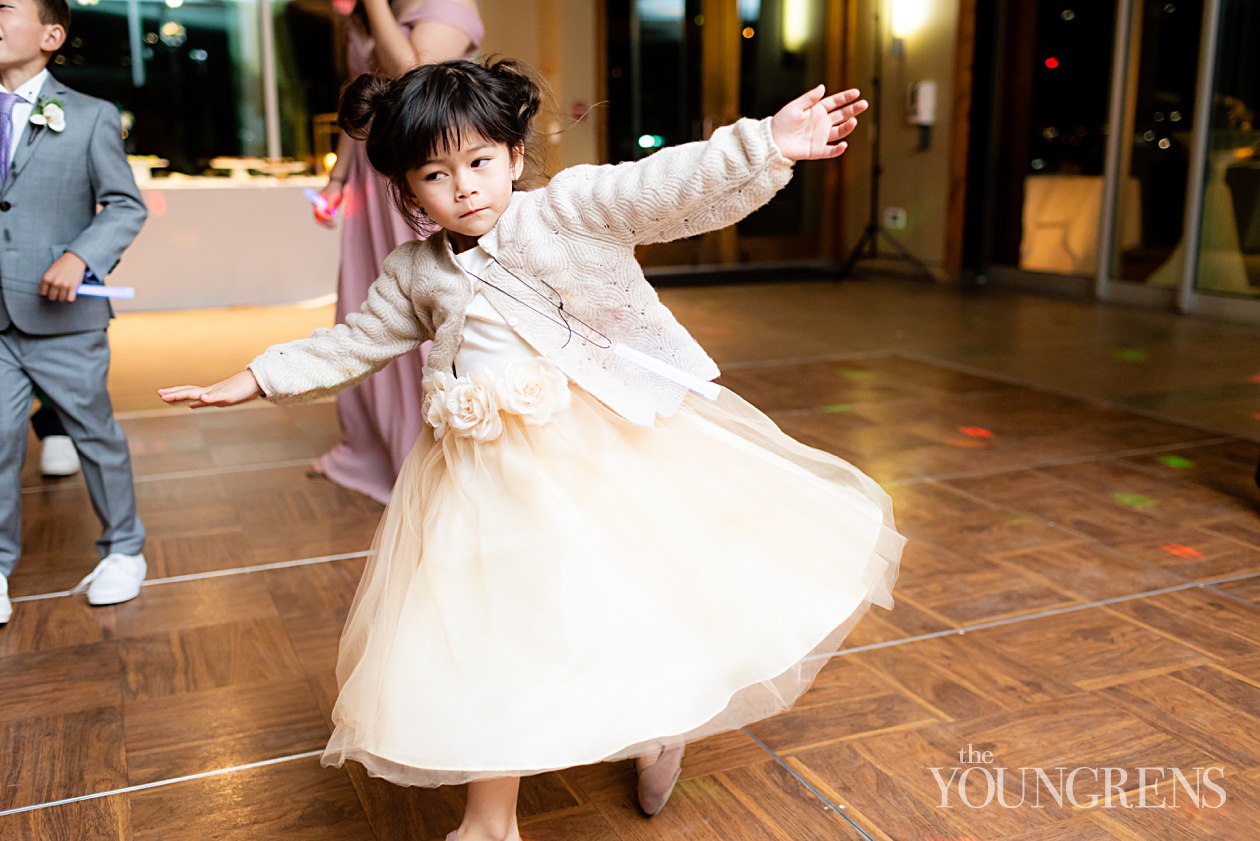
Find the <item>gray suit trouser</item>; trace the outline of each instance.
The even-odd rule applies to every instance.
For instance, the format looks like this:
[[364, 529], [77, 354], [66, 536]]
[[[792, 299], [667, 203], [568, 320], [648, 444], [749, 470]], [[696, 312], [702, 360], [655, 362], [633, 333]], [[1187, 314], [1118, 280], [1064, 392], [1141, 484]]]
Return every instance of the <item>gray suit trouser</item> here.
[[35, 386], [50, 397], [77, 449], [93, 507], [104, 528], [96, 547], [101, 558], [111, 553], [140, 554], [146, 534], [137, 514], [129, 450], [123, 431], [114, 417], [107, 386], [110, 352], [105, 329], [56, 336], [32, 336], [10, 326], [0, 331], [0, 574], [10, 575], [21, 553], [21, 504], [20, 473], [27, 449], [29, 415]]

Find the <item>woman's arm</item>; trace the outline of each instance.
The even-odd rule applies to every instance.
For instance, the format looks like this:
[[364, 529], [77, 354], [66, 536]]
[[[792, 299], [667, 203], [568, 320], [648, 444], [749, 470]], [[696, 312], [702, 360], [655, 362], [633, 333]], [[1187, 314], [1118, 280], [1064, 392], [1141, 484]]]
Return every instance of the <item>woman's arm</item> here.
[[329, 181], [320, 192], [326, 203], [324, 210], [317, 206], [313, 207], [314, 217], [318, 223], [330, 228], [335, 227], [335, 213], [343, 198], [345, 184], [349, 177], [353, 162], [354, 139], [348, 136], [344, 131], [340, 131], [335, 152], [337, 158], [333, 168], [329, 173]]
[[[413, 28], [409, 37], [397, 20], [387, 0], [359, 0], [364, 4], [374, 45], [375, 56], [382, 73], [395, 78], [422, 64], [439, 62], [463, 57], [474, 44], [468, 34], [453, 26], [429, 20], [420, 21]], [[452, 3], [458, 0], [445, 0]]]
[[337, 158], [333, 168], [329, 173], [329, 181], [343, 184], [348, 180], [353, 162], [353, 151], [356, 141], [343, 131], [339, 131], [337, 146], [335, 152]]
[[794, 161], [838, 157], [848, 146], [843, 140], [856, 127], [856, 118], [867, 106], [855, 89], [825, 97], [822, 85], [786, 105], [772, 118], [760, 120], [743, 119], [717, 130], [709, 140], [665, 148], [642, 160], [610, 166], [577, 166], [558, 174], [545, 190], [544, 208], [554, 214], [557, 224], [567, 229], [632, 245], [677, 239], [727, 227], [764, 205], [789, 181]]

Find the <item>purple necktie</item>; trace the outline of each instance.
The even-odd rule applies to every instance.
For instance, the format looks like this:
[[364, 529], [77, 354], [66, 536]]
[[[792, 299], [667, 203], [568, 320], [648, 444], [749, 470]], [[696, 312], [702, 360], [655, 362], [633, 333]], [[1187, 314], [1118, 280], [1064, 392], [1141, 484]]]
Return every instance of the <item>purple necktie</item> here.
[[12, 141], [14, 132], [13, 119], [13, 111], [15, 104], [19, 101], [24, 101], [24, 98], [16, 94], [0, 92], [0, 185], [6, 181], [9, 173]]

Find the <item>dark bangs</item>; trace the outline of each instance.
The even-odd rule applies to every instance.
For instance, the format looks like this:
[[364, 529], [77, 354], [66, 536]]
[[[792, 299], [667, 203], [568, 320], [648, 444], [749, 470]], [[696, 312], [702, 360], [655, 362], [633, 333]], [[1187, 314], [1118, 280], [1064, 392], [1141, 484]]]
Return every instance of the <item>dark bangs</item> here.
[[368, 75], [360, 76], [343, 91], [338, 121], [351, 137], [363, 140], [370, 165], [388, 179], [395, 205], [418, 233], [425, 222], [409, 199], [408, 174], [447, 149], [457, 149], [473, 135], [514, 149], [523, 145], [529, 159], [531, 126], [541, 104], [542, 90], [525, 68], [511, 59], [482, 63], [460, 60], [418, 66], [395, 80]]
[[523, 125], [515, 108], [504, 108], [504, 100], [510, 100], [512, 92], [497, 89], [504, 85], [483, 67], [470, 62], [445, 62], [417, 68], [401, 79], [398, 106], [393, 115], [396, 120], [387, 142], [393, 147], [392, 174], [406, 179], [406, 174], [417, 169], [445, 149], [459, 149], [466, 137], [477, 136], [506, 145], [511, 149], [524, 142], [528, 124]]
[[527, 139], [515, 113], [507, 113], [501, 101], [490, 96], [482, 83], [475, 82], [462, 68], [448, 68], [436, 64], [432, 78], [421, 96], [407, 99], [400, 107], [397, 165], [407, 173], [446, 151], [460, 148], [467, 137], [478, 137], [513, 148]]

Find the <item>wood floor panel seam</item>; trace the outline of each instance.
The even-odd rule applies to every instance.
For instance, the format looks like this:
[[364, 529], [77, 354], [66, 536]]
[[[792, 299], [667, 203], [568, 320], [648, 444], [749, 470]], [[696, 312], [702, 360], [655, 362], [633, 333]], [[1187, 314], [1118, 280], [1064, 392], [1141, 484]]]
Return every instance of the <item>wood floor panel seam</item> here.
[[[133, 475], [133, 481], [138, 484], [193, 478], [284, 469], [311, 465], [315, 458], [300, 458], [270, 462], [262, 462], [244, 465], [231, 465], [151, 474], [137, 473]], [[24, 487], [20, 490], [23, 495], [39, 493], [86, 489], [85, 482], [77, 480]]]
[[[367, 557], [371, 554], [369, 550], [347, 553], [339, 553], [308, 558], [239, 567], [151, 579], [147, 579], [142, 583], [142, 587], [191, 582], [231, 576], [310, 566]], [[65, 590], [39, 594], [13, 597], [9, 598], [12, 603], [18, 603], [68, 597], [77, 594], [70, 590]]]
[[793, 766], [746, 727], [740, 729], [794, 778], [814, 796], [818, 798], [832, 813], [840, 817], [866, 841], [876, 841], [861, 828], [846, 812], [846, 807], [835, 802], [826, 796], [814, 785], [802, 776]]
[[137, 784], [99, 792], [19, 807], [11, 808], [0, 812], [0, 817], [50, 808], [96, 799], [134, 793], [146, 790], [248, 770], [314, 757], [322, 755], [323, 750], [314, 750], [220, 769]]
[[1138, 600], [1194, 588], [1204, 588], [1210, 583], [1243, 580], [1260, 576], [1260, 571], [1203, 582], [1193, 581], [1158, 589], [1040, 611], [1031, 614], [1005, 619], [993, 620], [922, 634], [842, 649], [834, 653], [814, 655], [806, 660], [826, 660], [831, 658], [956, 635], [960, 635], [992, 627], [1007, 625], [1075, 612], [1122, 602]]

